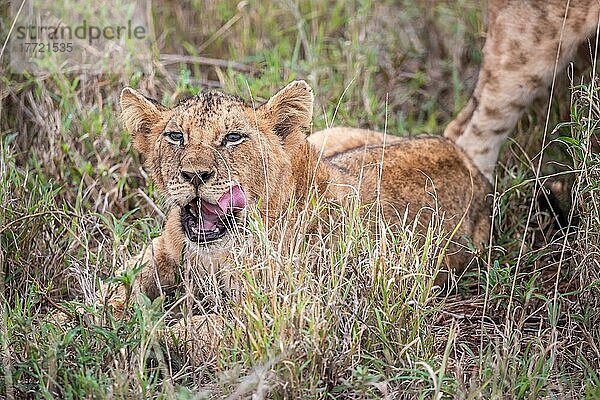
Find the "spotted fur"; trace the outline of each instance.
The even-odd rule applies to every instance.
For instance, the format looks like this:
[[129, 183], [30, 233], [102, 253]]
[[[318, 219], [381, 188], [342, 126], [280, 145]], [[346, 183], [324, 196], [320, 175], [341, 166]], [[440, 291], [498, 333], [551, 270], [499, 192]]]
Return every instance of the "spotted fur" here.
[[596, 32], [600, 16], [600, 2], [596, 0], [489, 0], [488, 5], [488, 29], [483, 52], [483, 60], [476, 87], [471, 98], [465, 107], [447, 127], [444, 135], [457, 143], [491, 182], [501, 146], [513, 129], [525, 110], [538, 95], [546, 93], [553, 76], [556, 64], [559, 72], [572, 58], [579, 44]]

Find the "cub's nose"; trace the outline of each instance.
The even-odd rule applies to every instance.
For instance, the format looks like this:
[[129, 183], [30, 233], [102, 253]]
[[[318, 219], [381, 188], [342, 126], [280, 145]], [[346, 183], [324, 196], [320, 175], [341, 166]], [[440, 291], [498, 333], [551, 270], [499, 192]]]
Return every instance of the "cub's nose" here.
[[197, 188], [202, 185], [207, 183], [207, 181], [211, 179], [214, 175], [214, 171], [197, 171], [193, 172], [189, 171], [184, 171], [182, 170], [181, 174], [186, 181], [190, 182], [193, 186]]

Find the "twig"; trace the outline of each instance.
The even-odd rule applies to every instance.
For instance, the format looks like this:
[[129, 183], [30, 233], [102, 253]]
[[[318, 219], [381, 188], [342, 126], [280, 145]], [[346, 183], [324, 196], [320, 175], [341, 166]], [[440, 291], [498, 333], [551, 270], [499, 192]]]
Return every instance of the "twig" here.
[[151, 207], [152, 207], [162, 220], [166, 218], [165, 214], [161, 211], [152, 199], [148, 196], [142, 190], [138, 188], [138, 192]]
[[193, 63], [197, 64], [208, 65], [225, 68], [230, 68], [245, 72], [252, 72], [256, 69], [248, 65], [232, 61], [207, 57], [173, 54], [160, 54], [160, 61], [162, 65], [167, 65], [179, 63]]

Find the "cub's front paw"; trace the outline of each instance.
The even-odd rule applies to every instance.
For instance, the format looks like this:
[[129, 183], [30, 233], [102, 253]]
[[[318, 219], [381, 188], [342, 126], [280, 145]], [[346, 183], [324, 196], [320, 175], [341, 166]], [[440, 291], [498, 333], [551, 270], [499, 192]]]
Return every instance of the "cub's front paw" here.
[[185, 352], [194, 366], [213, 364], [218, 354], [223, 340], [223, 336], [225, 329], [225, 323], [222, 317], [216, 314], [208, 314], [206, 315], [196, 315], [189, 318], [182, 318], [174, 325], [166, 328], [165, 335], [165, 340], [168, 347], [180, 349]]
[[135, 297], [139, 291], [139, 287], [138, 276], [145, 265], [141, 256], [139, 255], [125, 263], [125, 265], [115, 272], [114, 277], [111, 277], [102, 282], [97, 296], [99, 304], [110, 308], [116, 318], [121, 318], [125, 309], [128, 305]]
[[98, 303], [103, 306], [108, 307], [116, 318], [120, 319], [123, 315], [125, 309], [129, 300], [126, 288], [122, 284], [116, 283], [112, 283], [102, 282], [98, 295]]

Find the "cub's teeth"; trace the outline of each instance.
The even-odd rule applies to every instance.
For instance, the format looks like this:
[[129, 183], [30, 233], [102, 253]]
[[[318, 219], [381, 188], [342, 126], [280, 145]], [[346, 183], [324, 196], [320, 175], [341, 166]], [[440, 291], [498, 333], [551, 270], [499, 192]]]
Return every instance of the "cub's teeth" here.
[[199, 214], [200, 207], [198, 203], [198, 201], [192, 201], [191, 203], [190, 201], [189, 207], [191, 214], [196, 218], [198, 218]]

